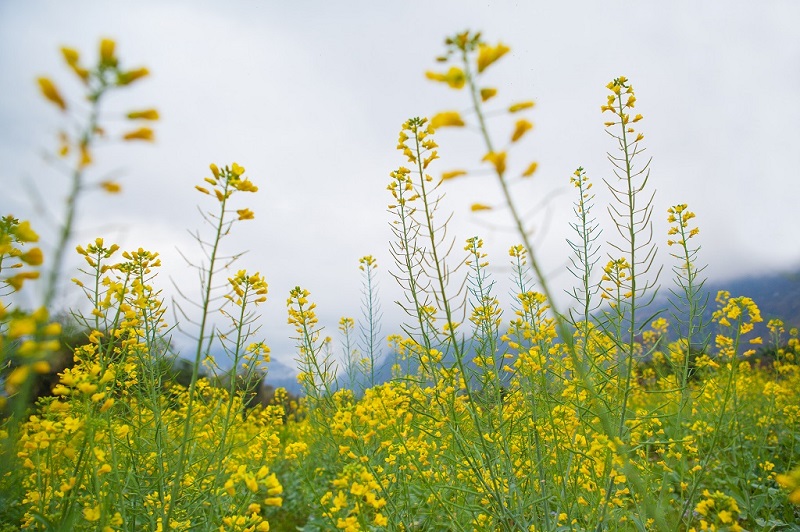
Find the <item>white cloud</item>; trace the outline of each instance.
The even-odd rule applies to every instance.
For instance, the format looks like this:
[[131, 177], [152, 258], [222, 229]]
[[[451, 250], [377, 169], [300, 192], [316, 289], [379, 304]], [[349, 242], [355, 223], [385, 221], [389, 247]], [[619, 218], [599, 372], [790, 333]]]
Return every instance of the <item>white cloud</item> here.
[[[6, 90], [0, 105], [3, 209], [30, 216], [24, 181], [33, 181], [57, 203], [66, 190], [63, 177], [40, 163], [39, 148], [50, 145], [60, 119], [35, 93], [34, 76], [49, 73], [73, 96], [76, 86], [60, 63], [57, 46], [71, 44], [92, 56], [100, 36], [114, 36], [125, 64], [150, 66], [153, 76], [106, 102], [109, 119], [133, 107], [157, 106], [162, 114], [155, 146], [112, 145], [98, 155], [99, 168], [122, 171], [123, 196], [86, 195], [80, 226], [84, 240], [103, 228], [127, 226], [121, 235], [129, 246], [152, 246], [163, 254], [168, 275], [181, 275], [183, 266], [173, 248], [194, 246], [185, 230], [200, 226], [194, 205], [205, 199], [192, 190], [212, 163], [240, 162], [261, 191], [240, 201], [255, 211], [256, 219], [236, 227], [226, 246], [250, 250], [240, 264], [266, 274], [271, 289], [262, 330], [282, 361], [290, 350], [284, 305], [289, 289], [297, 284], [309, 288], [333, 337], [339, 315], [358, 315], [359, 255], [378, 256], [387, 333], [400, 315], [391, 301], [400, 295], [389, 274], [387, 195], [388, 172], [404, 162], [394, 148], [400, 124], [410, 116], [467, 107], [466, 95], [453, 93], [426, 81], [421, 73], [434, 67], [445, 36], [469, 27], [512, 45], [513, 53], [488, 73], [504, 101], [533, 97], [537, 102], [530, 142], [515, 155], [518, 166], [537, 159], [541, 166], [532, 186], [515, 191], [520, 203], [533, 209], [548, 194], [562, 190], [535, 219], [539, 228], [546, 270], [563, 271], [572, 198], [567, 179], [578, 165], [586, 168], [603, 200], [601, 180], [612, 175], [604, 154], [615, 146], [602, 129], [605, 82], [625, 73], [635, 85], [652, 163], [657, 239], [663, 239], [667, 206], [686, 201], [699, 216], [704, 260], [717, 278], [797, 266], [800, 261], [795, 204], [800, 191], [795, 169], [800, 166], [800, 102], [796, 97], [800, 48], [792, 22], [800, 18], [800, 7], [775, 2], [755, 9], [749, 2], [593, 3], [457, 2], [385, 4], [350, 2], [140, 2], [135, 4], [43, 1], [0, 5], [0, 65]], [[507, 247], [517, 241], [496, 216], [491, 227], [466, 211], [471, 201], [499, 201], [498, 189], [487, 179], [475, 177], [447, 185], [446, 209], [456, 210], [452, 230], [459, 251], [465, 237], [483, 235], [502, 282]], [[440, 132], [441, 160], [437, 170], [478, 166], [483, 149], [473, 131]], [[612, 230], [598, 204], [597, 214], [610, 236]], [[560, 274], [555, 285], [565, 288], [571, 279]], [[493, 130], [505, 137], [507, 125], [497, 122]]]

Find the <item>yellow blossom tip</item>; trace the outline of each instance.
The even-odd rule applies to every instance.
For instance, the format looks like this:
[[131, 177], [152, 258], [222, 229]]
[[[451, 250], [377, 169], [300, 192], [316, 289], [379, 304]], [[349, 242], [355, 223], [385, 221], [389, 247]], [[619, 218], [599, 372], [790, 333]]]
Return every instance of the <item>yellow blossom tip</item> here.
[[62, 111], [66, 111], [67, 107], [66, 103], [60, 94], [54, 83], [49, 78], [43, 77], [39, 77], [37, 81], [39, 85], [41, 92], [45, 98], [59, 107]]
[[465, 123], [460, 115], [457, 111], [446, 111], [438, 113], [431, 118], [430, 126], [435, 129], [441, 127], [463, 127]]
[[136, 130], [131, 131], [123, 135], [123, 139], [127, 141], [136, 140], [140, 140], [150, 142], [154, 142], [154, 131], [150, 128], [144, 127]]

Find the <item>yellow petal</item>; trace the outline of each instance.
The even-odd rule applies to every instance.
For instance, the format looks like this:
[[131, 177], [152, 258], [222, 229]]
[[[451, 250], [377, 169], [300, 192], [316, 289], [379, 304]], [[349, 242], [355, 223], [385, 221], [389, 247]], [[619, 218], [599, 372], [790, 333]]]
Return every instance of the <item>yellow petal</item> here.
[[523, 177], [529, 177], [533, 175], [537, 169], [538, 167], [538, 163], [536, 162], [532, 162], [528, 167], [522, 174]]
[[430, 71], [426, 72], [426, 77], [431, 80], [446, 83], [452, 88], [459, 89], [463, 88], [466, 82], [466, 77], [464, 73], [460, 68], [453, 66], [445, 73], [439, 73]]
[[489, 152], [484, 156], [483, 161], [490, 162], [494, 167], [498, 175], [504, 174], [506, 167], [506, 152]]
[[456, 111], [447, 111], [438, 113], [431, 118], [430, 126], [435, 129], [439, 127], [463, 127], [465, 124], [459, 113]]
[[510, 51], [509, 47], [499, 42], [497, 46], [491, 46], [484, 44], [480, 44], [478, 52], [477, 65], [478, 72], [480, 73], [503, 56]]
[[145, 127], [132, 131], [131, 131], [122, 136], [124, 140], [140, 140], [153, 142], [154, 138], [154, 131], [150, 128]]
[[43, 77], [39, 77], [37, 80], [41, 91], [45, 98], [55, 104], [63, 111], [65, 111], [67, 107], [65, 102], [55, 85], [49, 78]]
[[147, 109], [145, 110], [128, 112], [127, 117], [128, 119], [159, 120], [159, 112], [155, 109]]
[[149, 75], [149, 70], [143, 67], [137, 69], [125, 72], [120, 72], [118, 75], [117, 83], [122, 86], [127, 85], [145, 76]]
[[524, 102], [519, 102], [511, 105], [508, 109], [510, 113], [515, 113], [520, 111], [526, 109], [534, 107], [534, 101], [522, 101]]
[[116, 64], [116, 60], [114, 56], [115, 46], [115, 42], [111, 39], [106, 38], [101, 40], [100, 47], [100, 55], [101, 63], [105, 64], [112, 65]]
[[104, 181], [99, 184], [105, 191], [111, 194], [115, 194], [121, 192], [121, 186], [117, 183], [110, 181]]
[[511, 142], [515, 142], [519, 140], [526, 132], [533, 128], [533, 124], [527, 120], [521, 119], [516, 122], [514, 133], [513, 131]]
[[444, 181], [456, 178], [457, 177], [468, 174], [465, 170], [453, 170], [455, 171], [444, 172], [442, 175], [441, 180]]

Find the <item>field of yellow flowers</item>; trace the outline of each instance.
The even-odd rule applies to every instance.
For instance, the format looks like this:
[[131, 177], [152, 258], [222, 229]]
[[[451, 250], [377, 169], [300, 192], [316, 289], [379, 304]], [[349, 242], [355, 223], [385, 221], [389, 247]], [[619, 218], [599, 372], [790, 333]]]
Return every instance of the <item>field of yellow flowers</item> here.
[[[355, 321], [344, 317], [339, 325], [351, 358], [338, 373], [309, 292], [298, 286], [287, 296], [288, 319], [296, 331], [298, 376], [305, 393], [298, 401], [279, 388], [267, 404], [254, 404], [252, 397], [269, 364], [270, 352], [254, 325], [269, 288], [261, 274], [228, 268], [231, 260], [220, 255], [220, 241], [255, 213], [234, 203], [259, 189], [240, 164], [210, 165], [210, 176], [197, 181], [207, 226], [195, 234], [207, 260], [194, 267], [201, 283], [193, 352], [180, 354], [192, 364], [186, 381], [176, 380], [165, 306], [159, 287], [159, 253], [141, 249], [124, 251], [99, 239], [75, 247], [86, 262], [71, 286], [85, 295], [89, 311], [58, 320], [53, 305], [66, 254], [73, 244], [73, 226], [98, 137], [111, 134], [98, 119], [105, 94], [131, 86], [149, 74], [145, 68], [124, 69], [111, 39], [102, 40], [96, 65], [87, 66], [76, 49], [61, 49], [66, 64], [83, 83], [90, 106], [81, 130], [60, 134], [56, 152], [70, 167], [71, 191], [59, 240], [47, 261], [37, 245], [36, 220], [0, 219], [0, 368], [3, 388], [0, 433], [0, 530], [223, 530], [433, 530], [575, 531], [624, 530], [800, 530], [800, 339], [775, 318], [767, 323], [768, 338], [753, 334], [762, 317], [754, 301], [720, 291], [714, 302], [705, 299], [694, 214], [683, 204], [669, 208], [667, 246], [673, 261], [672, 279], [659, 279], [654, 264], [653, 208], [634, 89], [626, 77], [612, 79], [602, 108], [613, 149], [609, 156], [617, 180], [609, 183], [616, 240], [601, 241], [590, 177], [579, 167], [569, 179], [575, 190], [571, 272], [577, 280], [570, 309], [558, 309], [522, 219], [512, 186], [536, 173], [537, 162], [511, 165], [512, 150], [532, 130], [530, 100], [500, 105], [511, 126], [507, 138], [493, 138], [487, 124], [500, 91], [482, 84], [482, 74], [510, 51], [506, 45], [487, 43], [480, 34], [467, 32], [448, 38], [440, 69], [426, 73], [428, 79], [466, 95], [470, 112], [445, 111], [428, 118], [411, 118], [402, 125], [397, 144], [401, 165], [390, 173], [387, 184], [391, 229], [392, 275], [404, 289], [402, 334], [387, 337], [395, 358], [390, 381], [375, 381], [379, 337], [374, 257], [362, 257], [367, 348], [350, 349]], [[480, 162], [493, 174], [521, 243], [508, 250], [516, 296], [511, 308], [501, 308], [481, 240], [476, 236], [456, 245], [447, 233], [440, 198], [467, 170], [435, 171], [437, 129], [474, 125], [486, 146]], [[130, 111], [131, 128], [118, 134], [127, 141], [152, 141], [156, 109]], [[42, 306], [28, 310], [14, 296], [33, 282], [45, 282]], [[38, 79], [43, 96], [64, 113], [71, 107], [50, 78]], [[222, 348], [239, 372], [227, 379], [211, 378], [219, 368], [211, 353]], [[669, 312], [652, 306], [657, 285], [672, 287]], [[67, 344], [72, 363], [59, 363], [67, 328], [80, 330], [81, 341]], [[218, 315], [230, 326], [223, 332], [210, 324]], [[707, 304], [716, 308], [710, 323], [703, 317]], [[47, 374], [54, 378], [44, 391], [36, 389]], [[106, 192], [119, 192], [116, 182], [103, 182]], [[492, 209], [476, 202], [472, 211]]]

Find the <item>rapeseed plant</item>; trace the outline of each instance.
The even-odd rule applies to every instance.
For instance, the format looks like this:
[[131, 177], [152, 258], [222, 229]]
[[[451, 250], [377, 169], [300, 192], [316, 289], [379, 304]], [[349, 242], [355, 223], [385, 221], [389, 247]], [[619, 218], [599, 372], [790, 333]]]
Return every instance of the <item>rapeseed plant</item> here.
[[[280, 388], [269, 405], [253, 405], [252, 396], [270, 361], [270, 348], [257, 337], [257, 308], [266, 303], [268, 284], [259, 273], [225, 271], [241, 254], [224, 256], [222, 242], [236, 224], [256, 217], [251, 209], [233, 205], [234, 196], [259, 190], [240, 165], [210, 166], [211, 174], [195, 190], [212, 199], [213, 209], [204, 215], [212, 236], [195, 235], [207, 261], [194, 267], [201, 279], [200, 316], [192, 319], [176, 301], [181, 329], [195, 340], [191, 376], [182, 386], [168, 374], [173, 355], [166, 306], [157, 287], [158, 253], [142, 249], [123, 251], [99, 238], [75, 249], [87, 264], [74, 282], [83, 292], [91, 310], [74, 315], [87, 332], [85, 343], [73, 349], [75, 364], [61, 371], [51, 393], [26, 412], [24, 403], [0, 428], [3, 462], [16, 465], [2, 470], [2, 529], [117, 530], [509, 530], [762, 530], [791, 527], [798, 519], [797, 431], [800, 414], [794, 392], [800, 384], [798, 332], [770, 319], [768, 342], [753, 334], [762, 314], [753, 300], [720, 292], [710, 325], [706, 323], [695, 215], [683, 203], [668, 209], [668, 244], [677, 263], [670, 309], [652, 308], [658, 283], [651, 223], [653, 196], [646, 192], [649, 162], [638, 166], [643, 147], [633, 88], [624, 76], [612, 80], [602, 112], [614, 115], [605, 125], [620, 150], [610, 157], [618, 181], [605, 180], [612, 193], [611, 222], [622, 240], [605, 243], [612, 251], [601, 266], [603, 247], [589, 173], [581, 166], [568, 178], [576, 190], [570, 270], [579, 282], [570, 293], [576, 306], [563, 313], [556, 306], [512, 192], [513, 182], [538, 172], [535, 160], [517, 172], [511, 151], [532, 132], [531, 100], [502, 107], [513, 123], [503, 147], [488, 132], [486, 107], [500, 100], [498, 88], [484, 86], [481, 75], [511, 51], [506, 44], [487, 45], [480, 34], [464, 32], [446, 40], [445, 70], [426, 73], [429, 79], [469, 93], [471, 112], [449, 111], [403, 123], [397, 147], [407, 164], [390, 173], [393, 276], [404, 289], [402, 332], [385, 338], [395, 357], [391, 381], [378, 383], [376, 366], [381, 360], [380, 305], [374, 256], [361, 257], [363, 322], [346, 316], [339, 321], [348, 387], [338, 378], [331, 339], [325, 336], [309, 292], [298, 286], [288, 293], [288, 321], [294, 328], [303, 398], [295, 402]], [[471, 204], [471, 212], [507, 209], [522, 242], [509, 250], [515, 297], [506, 309], [496, 293], [491, 261], [480, 236], [469, 237], [461, 248], [449, 234], [443, 191], [469, 172], [458, 168], [433, 178], [433, 164], [439, 157], [435, 128], [462, 127], [475, 120], [486, 149], [479, 159], [496, 177], [505, 205]], [[3, 302], [0, 306], [1, 361], [10, 368], [3, 385], [12, 400], [28, 384], [28, 375], [46, 370], [60, 330], [45, 307], [29, 313]], [[36, 280], [43, 258], [30, 223], [7, 216], [0, 221], [0, 299]], [[113, 41], [103, 40], [96, 73], [82, 68], [76, 51], [63, 51], [69, 67], [96, 92], [128, 84], [147, 71], [120, 71]], [[44, 96], [64, 112], [72, 107], [51, 80], [39, 82]], [[90, 162], [94, 128], [84, 144], [77, 143], [79, 172]], [[774, 361], [755, 363], [756, 349], [767, 342], [775, 351]], [[222, 352], [234, 366], [225, 380], [213, 352]], [[152, 140], [152, 130], [141, 128], [122, 135], [129, 140]], [[131, 120], [153, 120], [156, 110], [129, 112]], [[77, 146], [65, 136], [66, 154]], [[116, 192], [115, 182], [99, 186]]]

